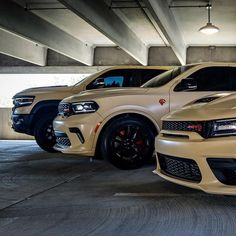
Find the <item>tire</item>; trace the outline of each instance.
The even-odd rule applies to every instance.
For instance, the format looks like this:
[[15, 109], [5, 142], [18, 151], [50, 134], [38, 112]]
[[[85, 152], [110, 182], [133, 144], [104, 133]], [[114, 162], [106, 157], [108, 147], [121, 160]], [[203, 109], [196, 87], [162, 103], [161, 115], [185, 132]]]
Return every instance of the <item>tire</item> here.
[[120, 169], [136, 169], [142, 167], [152, 157], [154, 149], [154, 140], [155, 136], [151, 128], [145, 120], [134, 117], [127, 116], [115, 119], [106, 127], [102, 134], [101, 139], [101, 155], [111, 163], [115, 166]]
[[56, 143], [56, 138], [54, 134], [53, 127], [53, 121], [55, 117], [54, 115], [48, 115], [50, 116], [45, 117], [47, 116], [40, 117], [35, 126], [34, 131], [34, 136], [37, 143], [42, 149], [48, 152], [58, 152], [52, 148]]

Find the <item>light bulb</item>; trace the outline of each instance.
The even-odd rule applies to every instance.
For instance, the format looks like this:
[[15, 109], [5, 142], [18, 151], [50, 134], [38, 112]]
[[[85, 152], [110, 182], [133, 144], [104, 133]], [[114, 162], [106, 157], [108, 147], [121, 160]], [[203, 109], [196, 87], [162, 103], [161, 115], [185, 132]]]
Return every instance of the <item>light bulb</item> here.
[[220, 29], [211, 23], [209, 21], [207, 24], [199, 29], [200, 32], [208, 35], [211, 35], [218, 32], [219, 30]]

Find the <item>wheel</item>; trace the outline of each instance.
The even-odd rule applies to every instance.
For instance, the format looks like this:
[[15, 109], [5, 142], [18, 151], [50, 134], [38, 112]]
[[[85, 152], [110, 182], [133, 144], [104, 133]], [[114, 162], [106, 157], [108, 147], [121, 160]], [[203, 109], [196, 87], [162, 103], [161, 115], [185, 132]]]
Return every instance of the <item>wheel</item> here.
[[152, 157], [154, 149], [154, 139], [155, 137], [153, 132], [149, 125], [142, 119], [128, 116], [115, 119], [106, 127], [102, 134], [101, 139], [101, 155], [111, 163], [115, 166], [121, 169], [134, 169], [138, 168], [142, 166]]
[[52, 148], [56, 143], [56, 138], [54, 134], [53, 125], [53, 119], [56, 117], [52, 115], [50, 115], [48, 116], [40, 117], [38, 122], [36, 123], [34, 131], [34, 136], [37, 143], [42, 149], [48, 152], [58, 152]]

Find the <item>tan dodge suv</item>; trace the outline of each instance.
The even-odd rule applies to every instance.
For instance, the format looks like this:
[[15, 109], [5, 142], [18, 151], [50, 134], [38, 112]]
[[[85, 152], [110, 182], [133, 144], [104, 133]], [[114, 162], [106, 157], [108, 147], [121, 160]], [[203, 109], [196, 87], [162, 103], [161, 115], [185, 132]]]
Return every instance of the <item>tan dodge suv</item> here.
[[182, 185], [202, 190], [209, 193], [226, 194], [236, 195], [236, 105], [236, 94], [230, 94], [224, 93], [203, 98], [196, 101], [191, 105], [185, 107], [168, 115], [163, 118], [163, 129], [155, 142], [157, 157], [157, 168], [154, 172], [162, 177], [172, 182]]
[[54, 128], [57, 139], [57, 143], [55, 149], [65, 153], [73, 153], [90, 156], [98, 154], [102, 157], [107, 159], [116, 166], [123, 169], [136, 168], [141, 166], [153, 155], [154, 147], [154, 138], [160, 131], [161, 117], [173, 110], [175, 110], [194, 100], [210, 94], [216, 93], [216, 91], [229, 91], [236, 90], [236, 64], [212, 63], [205, 63], [178, 67], [159, 75], [148, 82], [140, 88], [124, 89], [105, 89], [97, 91], [89, 91], [64, 99], [59, 106], [59, 115], [54, 122]]
[[46, 87], [28, 89], [18, 93], [13, 98], [14, 105], [12, 115], [12, 127], [17, 132], [33, 135], [41, 148], [49, 152], [54, 151], [53, 147], [55, 144], [55, 138], [52, 127], [52, 120], [56, 117], [58, 104], [64, 98], [80, 92], [84, 90], [90, 90], [111, 87], [138, 87], [140, 86], [155, 76], [173, 67], [146, 66], [148, 67], [140, 66], [119, 66], [115, 67], [112, 67], [96, 73], [90, 76], [73, 86], [68, 86]]

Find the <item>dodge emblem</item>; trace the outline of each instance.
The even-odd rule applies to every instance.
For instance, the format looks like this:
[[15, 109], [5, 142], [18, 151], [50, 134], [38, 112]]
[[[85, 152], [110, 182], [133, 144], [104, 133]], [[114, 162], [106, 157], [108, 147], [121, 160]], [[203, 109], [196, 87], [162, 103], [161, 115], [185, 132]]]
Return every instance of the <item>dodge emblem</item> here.
[[164, 99], [160, 99], [159, 102], [162, 107], [166, 102], [166, 100]]

